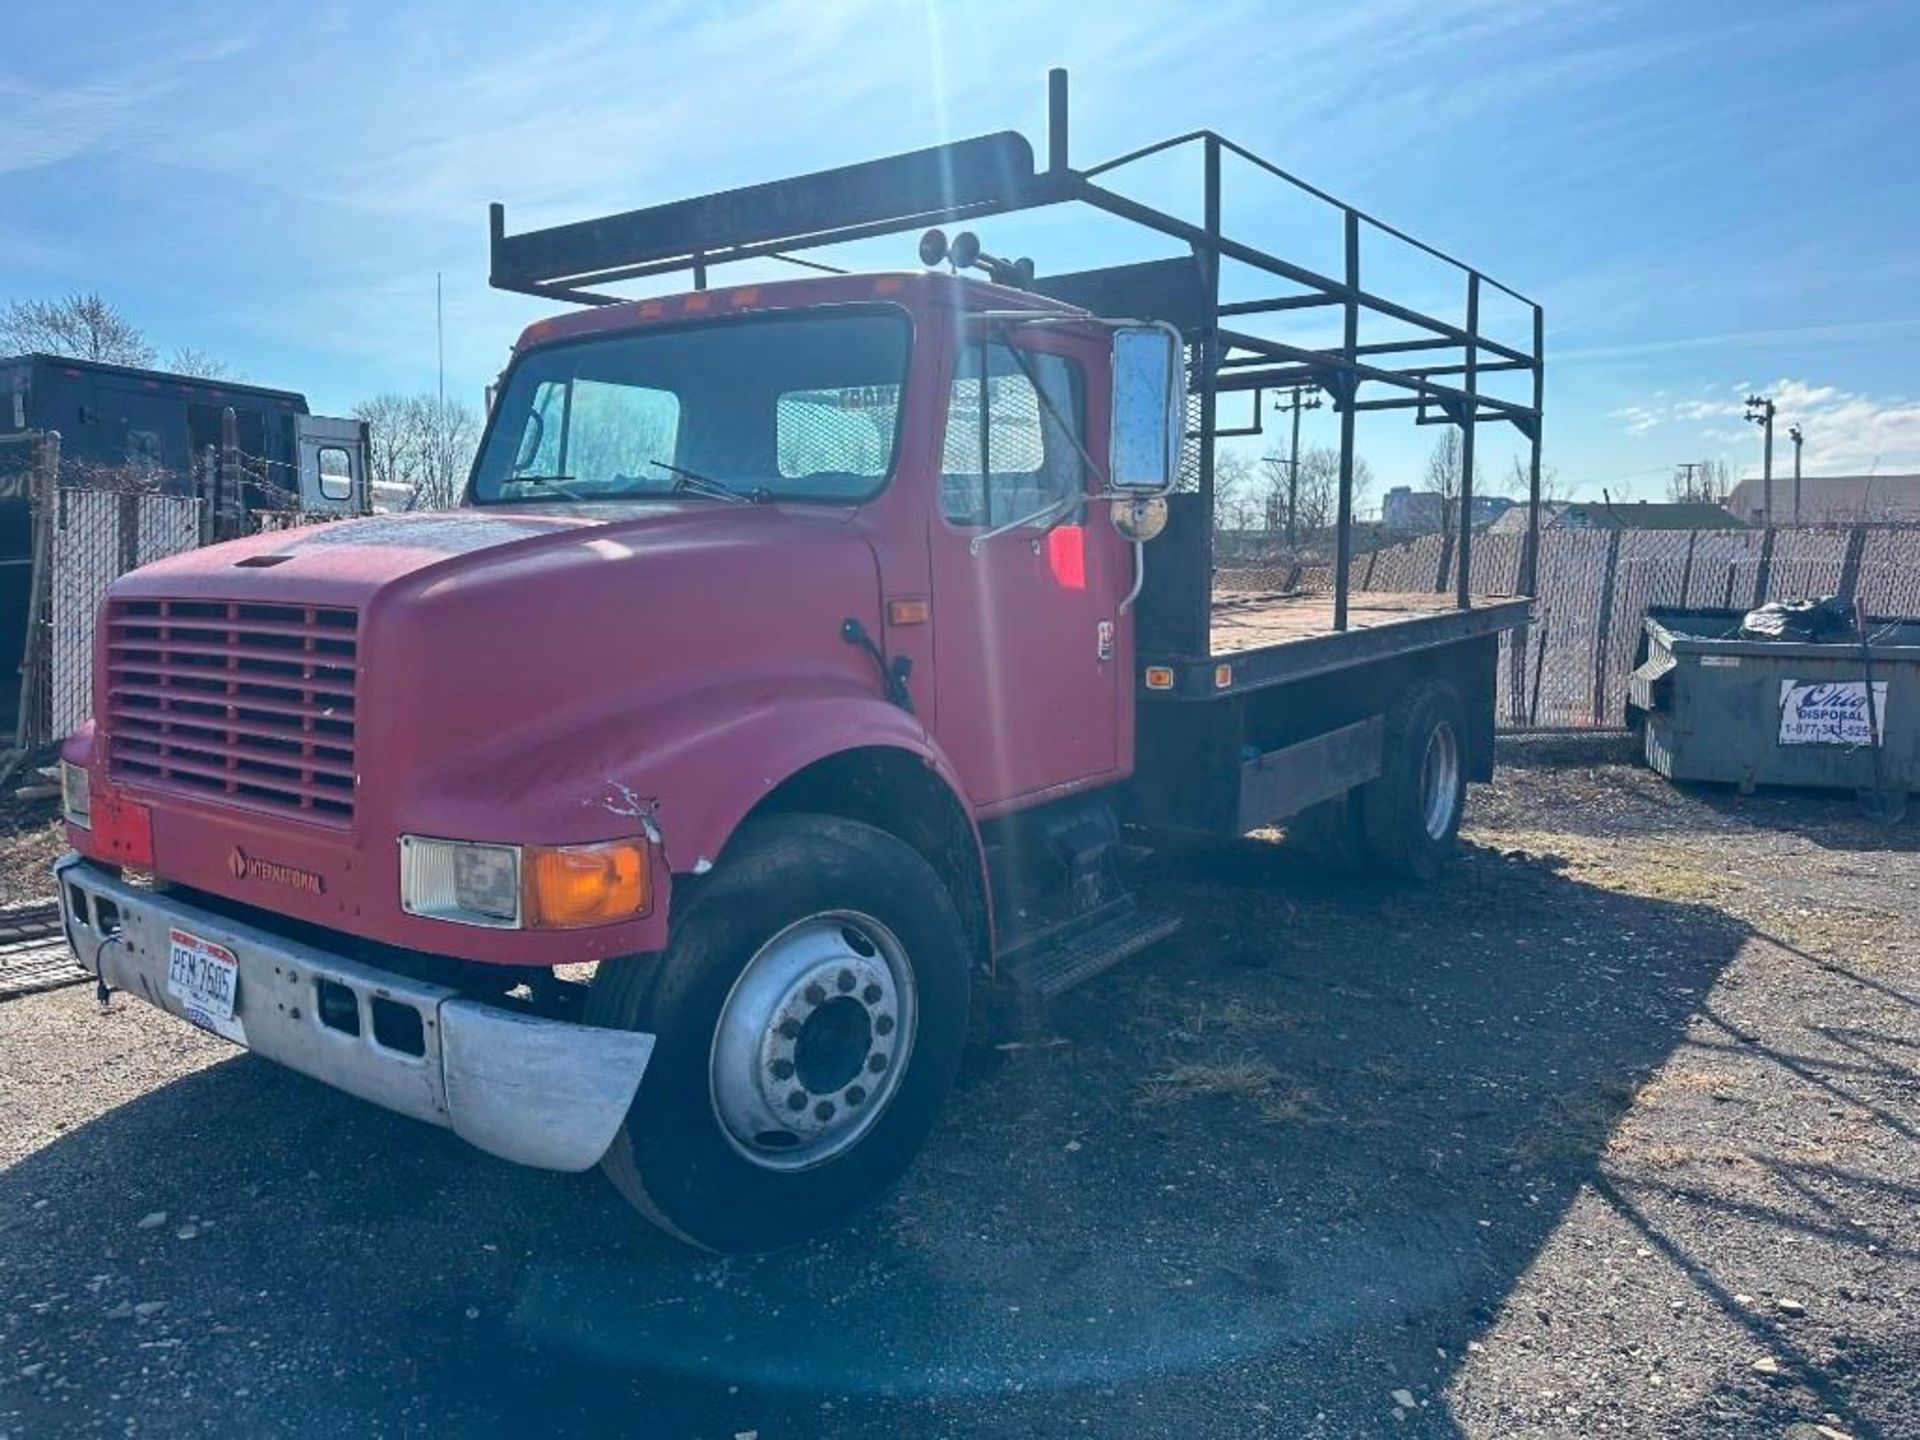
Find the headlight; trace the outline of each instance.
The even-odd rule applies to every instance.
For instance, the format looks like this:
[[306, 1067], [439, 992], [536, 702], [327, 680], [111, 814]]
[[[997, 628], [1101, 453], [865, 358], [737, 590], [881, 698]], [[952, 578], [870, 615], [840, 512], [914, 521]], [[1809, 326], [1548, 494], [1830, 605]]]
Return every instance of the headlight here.
[[63, 760], [60, 766], [63, 816], [67, 822], [81, 829], [91, 829], [89, 773], [85, 768]]
[[519, 846], [404, 836], [401, 840], [401, 892], [403, 909], [412, 914], [459, 923], [502, 928], [576, 928], [617, 922], [649, 913], [651, 896], [650, 853], [646, 839], [634, 839], [569, 846]]
[[520, 884], [521, 857], [519, 847], [405, 836], [401, 838], [401, 896], [403, 909], [410, 914], [474, 925], [511, 928], [521, 925]]

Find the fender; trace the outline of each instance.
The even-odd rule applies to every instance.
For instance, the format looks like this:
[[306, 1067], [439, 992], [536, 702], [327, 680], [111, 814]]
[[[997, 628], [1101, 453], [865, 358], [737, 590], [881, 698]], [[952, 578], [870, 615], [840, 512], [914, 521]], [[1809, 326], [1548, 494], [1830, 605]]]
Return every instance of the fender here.
[[515, 735], [506, 754], [499, 746], [414, 777], [409, 810], [425, 833], [483, 836], [498, 827], [503, 812], [515, 816], [516, 840], [576, 844], [649, 832], [658, 841], [657, 904], [647, 919], [601, 931], [632, 952], [664, 947], [673, 876], [701, 874], [718, 860], [737, 827], [768, 794], [812, 764], [852, 750], [878, 747], [905, 752], [923, 763], [960, 804], [984, 875], [984, 851], [965, 791], [946, 755], [916, 718], [845, 677], [816, 673], [756, 676], [663, 696], [654, 704], [533, 735]]

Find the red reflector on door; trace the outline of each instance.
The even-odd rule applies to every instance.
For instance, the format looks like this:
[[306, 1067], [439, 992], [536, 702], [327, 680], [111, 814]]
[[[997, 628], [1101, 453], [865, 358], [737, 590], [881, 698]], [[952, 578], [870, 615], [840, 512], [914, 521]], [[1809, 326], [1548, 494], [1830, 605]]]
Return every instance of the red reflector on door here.
[[1084, 529], [1077, 525], [1059, 525], [1048, 533], [1048, 560], [1053, 577], [1063, 588], [1082, 590], [1086, 588]]

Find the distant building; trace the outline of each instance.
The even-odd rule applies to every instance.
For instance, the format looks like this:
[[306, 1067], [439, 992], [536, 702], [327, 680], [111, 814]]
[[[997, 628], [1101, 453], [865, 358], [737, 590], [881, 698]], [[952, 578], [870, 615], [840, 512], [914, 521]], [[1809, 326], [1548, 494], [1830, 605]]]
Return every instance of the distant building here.
[[[1381, 522], [1384, 529], [1403, 535], [1414, 535], [1438, 532], [1449, 523], [1450, 503], [1439, 491], [1415, 491], [1409, 485], [1391, 487], [1382, 498]], [[1514, 507], [1516, 502], [1507, 497], [1475, 495], [1470, 503], [1475, 528], [1491, 525]]]
[[[1807, 476], [1801, 480], [1800, 523], [1809, 525], [1872, 522], [1920, 522], [1920, 473], [1885, 475]], [[1742, 480], [1734, 487], [1725, 505], [1728, 511], [1752, 525], [1764, 523], [1764, 481], [1757, 477]], [[1773, 481], [1772, 506], [1775, 525], [1794, 524], [1794, 482], [1791, 475], [1775, 474]]]
[[1543, 521], [1543, 528], [1570, 530], [1618, 529], [1623, 530], [1720, 530], [1749, 528], [1742, 519], [1717, 505], [1691, 502], [1673, 503], [1647, 502], [1603, 503], [1569, 503], [1559, 508], [1550, 525]]

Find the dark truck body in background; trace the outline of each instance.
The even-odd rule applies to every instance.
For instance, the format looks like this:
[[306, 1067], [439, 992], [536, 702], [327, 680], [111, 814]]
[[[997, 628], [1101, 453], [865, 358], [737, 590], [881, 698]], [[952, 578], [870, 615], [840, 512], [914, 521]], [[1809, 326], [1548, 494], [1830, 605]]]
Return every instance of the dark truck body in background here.
[[[1123, 826], [1233, 835], [1294, 816], [1403, 874], [1429, 876], [1452, 847], [1468, 778], [1491, 774], [1496, 640], [1528, 603], [1472, 598], [1467, 524], [1454, 596], [1349, 594], [1354, 415], [1387, 408], [1462, 427], [1467, 475], [1480, 422], [1511, 422], [1538, 452], [1541, 318], [1519, 346], [1481, 332], [1482, 274], [1461, 265], [1465, 325], [1375, 296], [1359, 275], [1362, 228], [1418, 244], [1305, 186], [1345, 227], [1346, 272], [1321, 276], [1222, 232], [1221, 165], [1231, 156], [1299, 185], [1210, 131], [1082, 171], [1068, 166], [1064, 74], [1055, 73], [1047, 170], [1014, 133], [511, 237], [493, 211], [493, 284], [588, 307], [529, 327], [502, 382], [462, 512], [356, 521], [196, 552], [122, 580], [102, 615], [99, 718], [64, 753], [73, 855], [59, 865], [70, 938], [89, 970], [274, 1058], [522, 1162], [575, 1170], [598, 1162], [638, 1209], [676, 1235], [722, 1251], [788, 1244], [869, 1200], [911, 1161], [958, 1066], [970, 973], [990, 969], [1048, 996], [1170, 932], [1131, 898]], [[1339, 519], [1332, 594], [1241, 594], [1216, 587], [1210, 546], [1219, 395], [1305, 383], [1328, 391], [1342, 420]], [[1072, 200], [1171, 238], [1184, 255], [1053, 278], [930, 232], [921, 257], [957, 273], [849, 275], [709, 289], [714, 266]], [[1133, 202], [1094, 177], [1180, 143], [1203, 150], [1202, 225]], [[1323, 306], [1343, 317], [1343, 343], [1320, 349], [1240, 327]], [[693, 292], [624, 302], [595, 286], [690, 271]], [[1287, 288], [1223, 299], [1226, 264]], [[1486, 392], [1480, 373], [1507, 370], [1531, 382], [1530, 400]], [[1362, 317], [1382, 318], [1418, 337], [1362, 341]], [[596, 960], [588, 986], [554, 972]]]
[[[61, 485], [73, 488], [138, 482], [146, 492], [203, 497], [244, 513], [296, 510], [309, 515], [359, 515], [369, 510], [359, 423], [313, 416], [303, 394], [226, 379], [209, 379], [66, 357], [26, 355], [0, 358], [0, 436], [23, 432], [56, 433], [61, 437]], [[351, 454], [347, 485], [320, 488], [315, 474], [302, 475], [303, 444], [324, 435]], [[218, 496], [220, 450], [229, 445], [238, 452], [244, 468], [233, 497]], [[0, 489], [0, 499], [25, 499], [16, 486]]]
[[[33, 570], [33, 478], [39, 437], [58, 437], [56, 489], [202, 498], [201, 538], [206, 541], [247, 532], [263, 514], [348, 515], [367, 513], [367, 442], [361, 422], [313, 416], [300, 393], [224, 379], [216, 380], [70, 357], [31, 354], [0, 358], [0, 724], [11, 725], [24, 652]], [[139, 531], [138, 517], [129, 516], [122, 542]]]

